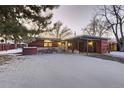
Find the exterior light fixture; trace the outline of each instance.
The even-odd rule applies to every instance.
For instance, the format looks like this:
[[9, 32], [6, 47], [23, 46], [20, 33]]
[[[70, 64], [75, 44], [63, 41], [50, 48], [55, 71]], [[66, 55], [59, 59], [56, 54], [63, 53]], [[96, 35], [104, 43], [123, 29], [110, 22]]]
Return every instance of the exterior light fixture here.
[[71, 45], [71, 43], [68, 43], [69, 48]]
[[93, 46], [93, 41], [89, 41], [88, 44], [89, 46]]
[[58, 45], [61, 46], [62, 45], [61, 42], [58, 42]]
[[89, 42], [87, 39], [87, 56], [89, 52], [89, 46], [93, 47], [93, 41], [90, 40]]

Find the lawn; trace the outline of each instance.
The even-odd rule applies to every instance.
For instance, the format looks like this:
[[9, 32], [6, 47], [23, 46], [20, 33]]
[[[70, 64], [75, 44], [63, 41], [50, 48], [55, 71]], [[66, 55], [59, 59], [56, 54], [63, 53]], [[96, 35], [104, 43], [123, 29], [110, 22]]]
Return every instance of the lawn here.
[[77, 54], [44, 54], [46, 55], [42, 55], [22, 56], [18, 56], [14, 59], [9, 61], [9, 64], [1, 65], [0, 68], [0, 87], [22, 87], [20, 88], [34, 87], [39, 88], [37, 87], [44, 88], [44, 87], [47, 88], [72, 88], [72, 87], [77, 88], [75, 87], [81, 88], [88, 87], [92, 88], [105, 87], [124, 87], [124, 72], [123, 74], [124, 69], [124, 65], [120, 63], [112, 61], [96, 58], [89, 57]]
[[[114, 53], [108, 54], [101, 54], [93, 53], [89, 53], [88, 57], [89, 55], [89, 57], [93, 57], [102, 59], [109, 60], [117, 62], [124, 63], [124, 57], [118, 55], [112, 54]], [[82, 54], [86, 56], [88, 55], [84, 54]]]

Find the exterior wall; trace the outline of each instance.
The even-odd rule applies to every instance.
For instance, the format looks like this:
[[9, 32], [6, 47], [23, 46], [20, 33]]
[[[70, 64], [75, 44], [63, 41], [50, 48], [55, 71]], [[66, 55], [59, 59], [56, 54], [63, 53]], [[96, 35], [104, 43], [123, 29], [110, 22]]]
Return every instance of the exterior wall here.
[[58, 47], [58, 42], [52, 42], [52, 47]]
[[101, 43], [99, 39], [96, 43], [96, 53], [101, 53]]
[[16, 47], [16, 45], [14, 44], [0, 44], [0, 51], [8, 50], [13, 49], [17, 48]]
[[[59, 43], [54, 41], [48, 42], [44, 42], [44, 40], [38, 40], [34, 41], [28, 44], [29, 47], [56, 47], [60, 46], [57, 44]], [[44, 44], [46, 45], [48, 46], [44, 46]], [[49, 46], [49, 45], [50, 45], [51, 46]]]
[[11, 44], [9, 47], [8, 45], [9, 49], [15, 49], [16, 47], [16, 45], [15, 44]]
[[87, 45], [85, 44], [87, 44], [86, 40], [82, 40], [84, 41], [80, 41], [79, 44], [79, 49], [77, 49], [81, 52], [86, 52], [87, 50]]
[[111, 51], [117, 51], [117, 43], [110, 43], [109, 46]]
[[[99, 40], [89, 40], [88, 42], [90, 41], [91, 43], [92, 41], [92, 45], [88, 45], [88, 52], [104, 53], [106, 53], [108, 52], [108, 41], [107, 40], [103, 40], [97, 39]], [[77, 50], [79, 50], [81, 52], [87, 52], [87, 44], [90, 44], [88, 43], [87, 43], [87, 40], [74, 40], [76, 41], [72, 40], [70, 41], [65, 41], [64, 46], [65, 51], [67, 49], [74, 50], [72, 49]], [[48, 47], [50, 46], [44, 46], [44, 43], [50, 43], [51, 46], [50, 47], [52, 46], [53, 47], [58, 47], [59, 46], [58, 42], [53, 41], [49, 42], [44, 42], [44, 40], [37, 40], [29, 44], [29, 47]], [[71, 44], [72, 45], [68, 46], [69, 42]]]
[[[83, 40], [83, 41], [79, 43], [79, 50], [82, 52], [87, 52], [87, 48], [88, 48], [88, 52], [99, 52], [100, 50], [99, 51], [100, 47], [99, 49], [100, 45], [98, 41], [90, 40], [91, 41], [84, 40]], [[87, 47], [88, 42], [92, 42], [92, 45], [88, 45]]]
[[43, 47], [44, 45], [44, 40], [37, 40], [35, 41], [34, 41], [28, 44], [29, 47]]
[[28, 48], [23, 48], [23, 50], [22, 54], [25, 55], [30, 55], [37, 54], [37, 48], [33, 47], [26, 47]]
[[106, 40], [101, 40], [101, 53], [107, 53], [108, 51], [108, 41]]
[[2, 47], [3, 47], [1, 43], [0, 46], [0, 51], [4, 50], [3, 49]]
[[[79, 52], [87, 52], [87, 48], [88, 48], [88, 52], [90, 52], [93, 53], [94, 52], [94, 53], [107, 53], [108, 52], [108, 41], [107, 40], [89, 40], [89, 41], [86, 40], [79, 40], [79, 41], [77, 40], [77, 41], [71, 41], [70, 43], [72, 44], [72, 46], [68, 46], [68, 49], [70, 49], [70, 50], [73, 49], [73, 48], [80, 51]], [[90, 42], [92, 42], [92, 45], [89, 45], [87, 46], [88, 42], [90, 41]], [[69, 42], [69, 41], [68, 42]]]

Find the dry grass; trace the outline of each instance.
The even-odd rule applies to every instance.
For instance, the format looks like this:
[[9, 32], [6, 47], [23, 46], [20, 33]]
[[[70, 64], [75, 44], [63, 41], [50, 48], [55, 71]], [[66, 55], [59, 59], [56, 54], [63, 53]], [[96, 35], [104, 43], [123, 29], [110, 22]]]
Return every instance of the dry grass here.
[[14, 56], [8, 55], [0, 55], [0, 65], [7, 64], [9, 63], [7, 62], [15, 58]]
[[[107, 60], [116, 61], [117, 62], [124, 63], [124, 58], [116, 57], [110, 56], [112, 55], [107, 55], [94, 53], [89, 53], [88, 56], [92, 57], [99, 58]], [[86, 54], [85, 55], [86, 57]]]

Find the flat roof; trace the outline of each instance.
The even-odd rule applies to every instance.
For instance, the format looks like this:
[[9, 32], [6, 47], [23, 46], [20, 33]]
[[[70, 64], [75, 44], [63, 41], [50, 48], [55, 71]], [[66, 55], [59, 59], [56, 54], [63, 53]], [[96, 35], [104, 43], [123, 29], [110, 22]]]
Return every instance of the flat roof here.
[[45, 38], [37, 37], [36, 40], [46, 40], [57, 41], [61, 41], [61, 39], [59, 38]]
[[83, 39], [84, 41], [84, 39], [89, 40], [101, 40], [99, 39], [105, 40], [109, 40], [109, 38], [100, 37], [96, 36], [83, 35], [82, 36], [78, 36], [66, 39], [64, 40], [70, 40], [81, 39], [79, 40]]

